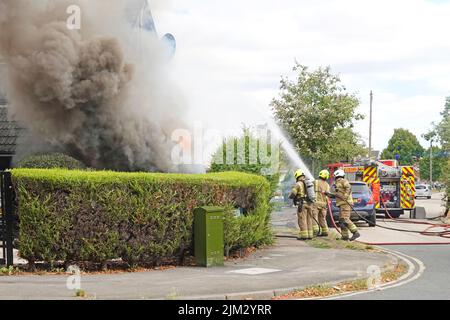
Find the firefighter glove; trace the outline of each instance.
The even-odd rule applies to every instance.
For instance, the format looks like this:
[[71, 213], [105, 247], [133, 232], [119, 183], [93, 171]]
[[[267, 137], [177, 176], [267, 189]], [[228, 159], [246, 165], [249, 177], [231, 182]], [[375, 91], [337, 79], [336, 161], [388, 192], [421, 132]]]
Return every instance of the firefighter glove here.
[[325, 192], [325, 195], [330, 198], [334, 198], [337, 197], [333, 194], [329, 192]]

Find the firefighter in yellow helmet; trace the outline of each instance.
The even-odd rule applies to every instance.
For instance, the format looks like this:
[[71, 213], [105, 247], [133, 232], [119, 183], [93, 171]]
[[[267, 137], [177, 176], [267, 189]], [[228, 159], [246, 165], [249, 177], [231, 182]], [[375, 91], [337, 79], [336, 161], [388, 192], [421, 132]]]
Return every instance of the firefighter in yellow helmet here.
[[[345, 172], [342, 170], [338, 170], [334, 173], [336, 193], [335, 194], [327, 193], [327, 195], [331, 197], [336, 198], [336, 204], [340, 210], [340, 217], [339, 221], [341, 229], [342, 240], [348, 240], [353, 241], [360, 237], [358, 230], [354, 223], [350, 220], [353, 200], [350, 182], [345, 178]], [[350, 239], [350, 234], [353, 236]]]
[[328, 199], [326, 194], [330, 192], [330, 186], [327, 181], [330, 177], [330, 174], [328, 170], [322, 170], [319, 174], [319, 179], [314, 181], [314, 186], [316, 194], [316, 200], [313, 207], [313, 231], [315, 236], [328, 236], [329, 232], [326, 220], [327, 211], [328, 207]]
[[294, 200], [294, 204], [298, 206], [297, 212], [299, 228], [300, 228], [300, 234], [297, 240], [308, 240], [313, 238], [312, 220], [312, 209], [313, 203], [308, 199], [307, 194], [307, 187], [305, 182], [306, 178], [302, 170], [297, 170], [294, 174], [295, 180], [296, 178], [296, 183], [291, 192], [289, 198]]

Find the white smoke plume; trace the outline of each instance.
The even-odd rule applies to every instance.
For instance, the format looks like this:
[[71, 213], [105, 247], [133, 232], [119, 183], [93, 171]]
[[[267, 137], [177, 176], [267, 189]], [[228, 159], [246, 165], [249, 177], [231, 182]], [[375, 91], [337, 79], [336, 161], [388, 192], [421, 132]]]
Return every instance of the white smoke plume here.
[[[167, 60], [163, 46], [156, 36], [145, 34], [135, 38], [136, 30], [132, 29], [124, 16], [129, 0], [0, 0], [0, 52], [7, 65], [6, 89], [13, 119], [23, 124], [32, 134], [40, 137], [55, 147], [83, 161], [91, 167], [121, 170], [139, 170], [176, 171], [170, 157], [173, 144], [170, 139], [171, 131], [182, 126], [184, 104], [179, 91], [166, 75]], [[70, 5], [78, 5], [81, 9], [81, 30], [69, 30], [66, 23], [69, 15], [66, 11]], [[154, 2], [160, 9], [162, 0]]]

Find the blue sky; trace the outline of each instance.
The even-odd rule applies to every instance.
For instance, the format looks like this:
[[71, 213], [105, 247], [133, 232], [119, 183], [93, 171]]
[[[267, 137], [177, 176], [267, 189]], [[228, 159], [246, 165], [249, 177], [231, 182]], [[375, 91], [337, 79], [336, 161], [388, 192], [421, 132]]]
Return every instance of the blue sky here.
[[[312, 68], [329, 65], [335, 73], [339, 73], [344, 83], [351, 92], [355, 92], [361, 101], [360, 112], [368, 115], [369, 91], [374, 90], [374, 131], [373, 146], [378, 149], [384, 148], [394, 129], [398, 127], [409, 129], [419, 137], [429, 129], [431, 121], [437, 121], [444, 105], [445, 97], [450, 95], [450, 43], [449, 39], [450, 21], [450, 0], [380, 0], [376, 1], [340, 0], [248, 0], [244, 1], [232, 0], [171, 0], [169, 5], [158, 4], [154, 13], [159, 33], [171, 32], [177, 37], [178, 51], [173, 65], [178, 81], [188, 100], [193, 114], [202, 113], [202, 117], [210, 126], [220, 129], [239, 128], [243, 123], [254, 124], [264, 122], [269, 110], [268, 105], [278, 92], [280, 75], [289, 75], [295, 59]], [[368, 118], [356, 124], [357, 130], [367, 142], [368, 136]]]

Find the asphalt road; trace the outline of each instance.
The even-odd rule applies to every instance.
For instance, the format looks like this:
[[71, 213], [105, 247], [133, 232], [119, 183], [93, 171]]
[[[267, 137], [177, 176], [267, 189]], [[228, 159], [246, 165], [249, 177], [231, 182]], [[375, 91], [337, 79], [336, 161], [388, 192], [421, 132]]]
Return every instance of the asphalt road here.
[[[402, 253], [420, 260], [425, 267], [422, 274], [415, 280], [399, 286], [380, 291], [371, 292], [352, 296], [343, 299], [362, 300], [392, 300], [396, 299], [405, 300], [409, 300], [413, 299], [424, 300], [439, 299], [450, 300], [450, 279], [449, 275], [450, 269], [450, 245], [415, 245], [411, 246], [386, 246], [385, 248]], [[427, 218], [432, 218], [441, 215], [443, 211], [441, 204], [442, 194], [433, 194], [432, 200], [418, 199], [415, 205], [424, 207], [427, 214]]]
[[422, 275], [417, 279], [406, 284], [380, 291], [371, 292], [344, 298], [344, 299], [359, 300], [415, 300], [450, 300], [450, 281], [449, 277], [450, 265], [450, 245], [437, 245], [435, 246], [390, 246], [386, 248], [394, 250], [419, 259], [425, 265], [425, 269]]
[[[422, 273], [420, 266], [415, 263], [416, 271], [420, 273], [416, 279], [405, 284], [383, 290], [344, 297], [343, 299], [384, 299], [389, 300], [398, 299], [402, 300], [419, 299], [450, 299], [450, 245], [413, 245], [411, 246], [395, 245], [393, 246], [385, 246], [384, 248], [396, 251], [420, 260], [425, 268]], [[412, 230], [424, 230], [425, 226], [409, 224], [397, 224], [384, 219], [384, 215], [380, 215], [378, 220], [379, 227], [373, 228], [367, 227], [367, 224], [362, 222], [358, 223], [362, 236], [359, 240], [369, 243], [386, 242], [398, 243], [407, 242], [419, 243], [436, 242], [446, 242], [449, 240], [437, 237], [428, 237], [417, 234], [394, 231], [384, 229], [379, 226], [385, 226], [397, 228], [404, 228]], [[426, 218], [434, 218], [442, 215], [444, 211], [442, 204], [443, 193], [434, 193], [431, 199], [421, 198], [416, 200], [416, 206], [425, 208]], [[296, 227], [296, 220], [292, 208], [274, 215], [275, 218], [273, 223], [276, 230], [281, 233], [293, 232]], [[403, 220], [409, 216], [402, 216]]]
[[442, 207], [444, 194], [442, 193], [435, 193], [432, 195], [432, 199], [420, 198], [416, 199], [416, 206], [419, 207], [424, 207], [426, 211], [426, 217], [429, 218], [433, 218], [439, 216], [440, 216], [444, 213], [444, 209], [443, 205]]

